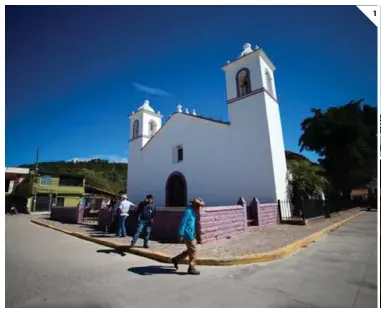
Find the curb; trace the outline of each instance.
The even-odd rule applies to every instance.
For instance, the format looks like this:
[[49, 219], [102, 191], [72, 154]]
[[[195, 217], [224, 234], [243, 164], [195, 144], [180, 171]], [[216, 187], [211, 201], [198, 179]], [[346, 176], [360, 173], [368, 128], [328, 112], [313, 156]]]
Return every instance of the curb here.
[[[307, 246], [328, 233], [342, 226], [362, 213], [360, 212], [333, 224], [323, 229], [300, 240], [280, 248], [268, 252], [251, 254], [220, 259], [212, 258], [200, 258], [196, 259], [197, 265], [220, 266], [227, 266], [249, 264], [268, 262], [280, 259], [289, 256], [298, 250]], [[164, 253], [138, 248], [132, 248], [109, 241], [95, 238], [81, 233], [68, 231], [63, 229], [57, 228], [50, 224], [42, 222], [37, 219], [31, 219], [30, 221], [35, 224], [45, 227], [82, 239], [121, 251], [126, 252], [151, 259], [164, 263], [171, 263], [171, 257]], [[185, 260], [182, 264], [188, 264]]]

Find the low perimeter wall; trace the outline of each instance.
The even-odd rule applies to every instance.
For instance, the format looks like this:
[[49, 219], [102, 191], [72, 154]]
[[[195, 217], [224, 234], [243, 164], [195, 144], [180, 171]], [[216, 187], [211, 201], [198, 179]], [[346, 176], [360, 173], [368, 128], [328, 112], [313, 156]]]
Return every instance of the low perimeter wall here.
[[71, 223], [76, 224], [81, 221], [80, 214], [78, 207], [53, 207], [51, 208], [50, 219], [65, 223]]
[[[246, 213], [243, 206], [237, 205], [232, 206], [206, 207], [201, 210], [197, 219], [196, 236], [199, 243], [203, 243], [226, 237], [237, 233], [244, 232], [247, 224]], [[151, 240], [170, 242], [177, 242], [179, 237], [178, 233], [181, 220], [184, 210], [183, 206], [180, 208], [157, 208], [157, 211], [151, 233]], [[98, 218], [99, 229], [106, 230], [106, 226], [111, 227], [111, 213], [108, 209], [104, 208], [99, 211]], [[127, 236], [133, 236], [137, 227], [137, 219], [133, 216], [129, 216], [126, 221]]]
[[[151, 239], [153, 240], [169, 242], [178, 242], [178, 232], [181, 219], [184, 211], [183, 207], [178, 208], [157, 208], [157, 210], [151, 232]], [[111, 226], [111, 213], [107, 208], [102, 208], [98, 214], [98, 225], [100, 229], [104, 230], [106, 229], [106, 225]], [[128, 236], [133, 236], [136, 231], [138, 222], [136, 217], [132, 216], [129, 216], [126, 221], [126, 230]], [[142, 238], [144, 235], [144, 231], [141, 236]]]
[[279, 220], [278, 210], [278, 206], [277, 203], [271, 203], [261, 204], [255, 197], [252, 202], [250, 207], [252, 212], [253, 224], [257, 226], [264, 226], [268, 225], [277, 224]]
[[245, 207], [238, 205], [232, 206], [226, 206], [206, 207], [201, 210], [199, 217], [197, 229], [197, 237], [199, 243], [203, 243], [223, 238], [225, 238], [230, 235], [243, 232], [246, 230], [247, 221]]

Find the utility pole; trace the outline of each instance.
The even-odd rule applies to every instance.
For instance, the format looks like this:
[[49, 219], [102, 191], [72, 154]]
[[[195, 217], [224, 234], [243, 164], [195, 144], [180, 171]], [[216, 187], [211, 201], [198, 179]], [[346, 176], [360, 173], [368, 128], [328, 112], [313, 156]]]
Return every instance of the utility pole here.
[[38, 145], [36, 152], [36, 156], [35, 169], [34, 174], [33, 191], [33, 208], [34, 212], [36, 209], [36, 205], [37, 189], [36, 190], [37, 185], [37, 181], [39, 165], [38, 166], [39, 160], [39, 147]]
[[112, 181], [115, 183], [117, 181], [116, 170], [116, 163], [113, 163], [112, 176]]

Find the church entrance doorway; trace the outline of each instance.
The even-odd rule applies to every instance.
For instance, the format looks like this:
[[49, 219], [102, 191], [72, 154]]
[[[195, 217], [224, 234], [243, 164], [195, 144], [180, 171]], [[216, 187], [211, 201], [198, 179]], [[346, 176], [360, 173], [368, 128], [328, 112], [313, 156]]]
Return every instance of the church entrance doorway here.
[[169, 207], [183, 207], [187, 205], [187, 189], [186, 180], [183, 174], [179, 172], [174, 172], [168, 177], [166, 185], [166, 206]]

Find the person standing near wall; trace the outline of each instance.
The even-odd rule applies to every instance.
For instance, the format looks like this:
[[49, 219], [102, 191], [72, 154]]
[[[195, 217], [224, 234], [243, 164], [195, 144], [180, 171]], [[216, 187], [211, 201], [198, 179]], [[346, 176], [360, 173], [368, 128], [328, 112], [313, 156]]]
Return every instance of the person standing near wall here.
[[136, 212], [139, 222], [137, 230], [133, 238], [131, 243], [131, 247], [134, 247], [140, 235], [145, 228], [144, 248], [149, 248], [148, 243], [156, 210], [155, 206], [153, 203], [153, 196], [149, 193], [144, 201], [139, 204]]
[[178, 264], [183, 261], [187, 257], [189, 257], [189, 263], [188, 274], [197, 275], [201, 273], [195, 268], [196, 264], [196, 221], [197, 213], [199, 213], [201, 207], [204, 207], [204, 201], [200, 198], [194, 198], [191, 202], [190, 200], [191, 205], [187, 206], [184, 213], [180, 226], [179, 231], [179, 238], [180, 242], [185, 242], [187, 250], [186, 250], [172, 259], [173, 264], [177, 271], [178, 269]]
[[127, 194], [126, 196], [125, 194], [121, 196], [121, 201], [119, 205], [119, 236], [121, 237], [125, 237], [127, 236], [126, 231], [126, 219], [128, 216], [130, 208], [133, 204], [129, 201], [128, 202]]
[[111, 222], [109, 228], [107, 229], [109, 233], [117, 233], [117, 227], [118, 223], [115, 221], [120, 219], [116, 217], [116, 211], [115, 206], [117, 202], [116, 203], [116, 199], [112, 198], [107, 206], [110, 213], [111, 218]]
[[119, 226], [119, 201], [117, 197], [116, 199], [112, 199], [110, 203], [110, 207], [109, 209], [111, 212], [111, 223], [110, 227], [109, 232], [112, 233], [118, 234]]

